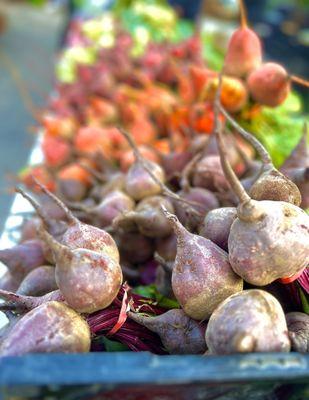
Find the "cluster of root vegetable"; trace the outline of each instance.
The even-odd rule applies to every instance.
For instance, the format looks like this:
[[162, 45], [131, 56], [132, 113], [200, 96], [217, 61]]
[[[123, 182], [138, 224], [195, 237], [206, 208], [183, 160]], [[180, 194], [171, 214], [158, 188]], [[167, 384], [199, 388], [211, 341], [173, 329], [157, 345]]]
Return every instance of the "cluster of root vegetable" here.
[[[87, 186], [75, 179], [60, 179], [55, 169], [56, 184], [48, 189], [41, 174], [30, 173], [24, 181], [33, 193], [21, 188], [16, 190], [34, 206], [37, 215], [25, 222], [21, 229], [20, 243], [13, 248], [0, 251], [0, 260], [9, 268], [0, 282], [0, 309], [6, 313], [10, 323], [0, 332], [0, 354], [4, 356], [38, 352], [81, 352], [105, 350], [99, 339], [105, 337], [124, 344], [133, 351], [149, 351], [159, 354], [225, 354], [253, 352], [309, 351], [309, 318], [303, 309], [303, 296], [309, 296], [309, 217], [302, 208], [308, 207], [308, 158], [306, 125], [302, 137], [294, 150], [279, 171], [275, 168], [267, 151], [257, 139], [238, 125], [224, 101], [226, 80], [240, 78], [241, 85], [246, 80], [252, 97], [262, 104], [276, 106], [279, 99], [270, 91], [271, 103], [255, 97], [252, 83], [267, 64], [262, 64], [260, 42], [256, 34], [244, 24], [231, 37], [222, 73], [217, 74], [210, 102], [212, 117], [211, 135], [198, 135], [193, 126], [179, 126], [182, 132], [177, 137], [182, 146], [173, 146], [173, 139], [164, 154], [154, 150], [151, 141], [147, 144], [155, 158], [148, 157], [139, 147], [135, 135], [122, 128], [113, 128], [125, 149], [130, 149], [132, 159], [122, 168], [120, 159], [116, 160], [95, 147], [74, 161], [79, 171], [87, 175]], [[173, 299], [179, 308], [163, 307], [158, 300], [134, 294], [134, 286], [154, 284], [162, 297]], [[285, 84], [289, 91], [291, 78], [286, 73]], [[256, 87], [263, 92], [262, 82]], [[264, 87], [270, 88], [268, 80]]]

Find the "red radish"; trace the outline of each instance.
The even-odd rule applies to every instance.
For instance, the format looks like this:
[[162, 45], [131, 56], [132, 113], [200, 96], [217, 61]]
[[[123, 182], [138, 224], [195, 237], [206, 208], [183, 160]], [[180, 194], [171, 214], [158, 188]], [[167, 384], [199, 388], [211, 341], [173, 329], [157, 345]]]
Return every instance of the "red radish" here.
[[[67, 228], [62, 236], [61, 241], [63, 244], [68, 246], [72, 249], [83, 248], [104, 254], [114, 259], [118, 262], [119, 260], [119, 253], [116, 245], [112, 237], [105, 231], [90, 225], [83, 223], [77, 219], [61, 200], [50, 192], [38, 182], [37, 183], [46, 194], [60, 207], [61, 207], [66, 216], [68, 223]], [[49, 227], [50, 223], [48, 219], [47, 219], [41, 206], [37, 204], [34, 200], [21, 189], [16, 190], [23, 195], [32, 205], [46, 226]]]
[[222, 106], [218, 106], [223, 114], [239, 133], [243, 137], [252, 144], [260, 156], [262, 161], [262, 167], [259, 175], [250, 188], [250, 192], [249, 193], [253, 200], [266, 200], [283, 201], [299, 206], [301, 203], [301, 195], [297, 186], [289, 179], [275, 168], [269, 154], [262, 144], [255, 137], [238, 125], [236, 121], [226, 112]]
[[28, 310], [31, 310], [42, 305], [51, 301], [63, 302], [64, 298], [60, 291], [58, 290], [53, 291], [42, 296], [29, 296], [18, 294], [4, 290], [0, 290], [0, 298], [6, 301], [0, 304], [0, 310], [10, 310], [20, 312], [24, 312]]
[[224, 207], [212, 210], [208, 212], [202, 224], [199, 229], [199, 235], [200, 235], [210, 240], [216, 244], [221, 248], [226, 251], [228, 251], [228, 239], [232, 223], [233, 223], [237, 216], [237, 211], [235, 207]]
[[[222, 137], [220, 123], [218, 123], [216, 129], [216, 136], [218, 140], [222, 167], [232, 189], [239, 199], [239, 205], [237, 209], [237, 217], [231, 227], [228, 243], [230, 263], [235, 272], [247, 282], [257, 286], [264, 286], [277, 279], [295, 274], [307, 266], [309, 253], [309, 218], [304, 211], [292, 204], [286, 202], [265, 200], [261, 201], [253, 200], [245, 191], [232, 169], [227, 159], [225, 145]], [[219, 96], [216, 100], [216, 108], [219, 112]]]
[[194, 187], [178, 192], [179, 196], [184, 199], [196, 203], [196, 206], [191, 206], [198, 211], [201, 217], [192, 219], [192, 216], [190, 216], [179, 202], [174, 201], [175, 213], [180, 221], [184, 226], [189, 227], [194, 230], [203, 220], [203, 217], [208, 211], [219, 207], [219, 203], [216, 196], [210, 191], [206, 189], [199, 187]]
[[149, 239], [139, 233], [135, 233], [131, 232], [127, 233], [121, 231], [116, 233], [115, 237], [121, 256], [121, 260], [129, 261], [134, 264], [138, 263], [142, 263], [147, 261], [153, 256], [154, 250], [154, 243]]
[[213, 313], [209, 320], [206, 331], [206, 342], [211, 354], [226, 354], [256, 352], [288, 352], [290, 349], [290, 341], [288, 337], [288, 332], [284, 314], [280, 304], [277, 299], [265, 291], [253, 289], [251, 290], [246, 290], [231, 296], [222, 302]]
[[291, 90], [291, 82], [294, 81], [302, 85], [309, 87], [309, 82], [295, 76], [288, 74], [284, 67], [279, 64], [270, 62], [261, 65], [253, 71], [250, 74], [247, 79], [247, 83], [250, 94], [255, 101], [263, 105], [270, 107], [276, 107], [284, 102]]
[[241, 77], [245, 76], [260, 65], [262, 61], [262, 49], [261, 42], [257, 34], [253, 30], [249, 28], [247, 23], [243, 1], [239, 0], [239, 5], [241, 16], [241, 26], [233, 34], [230, 39], [225, 57], [224, 66], [224, 73], [232, 76]]
[[42, 241], [37, 239], [33, 239], [14, 246], [12, 248], [4, 249], [0, 250], [0, 261], [7, 266], [10, 272], [16, 280], [21, 280], [32, 270], [42, 265], [46, 262], [43, 251]]
[[195, 321], [186, 315], [182, 310], [176, 309], [172, 309], [161, 315], [152, 317], [153, 316], [145, 316], [139, 313], [128, 312], [129, 318], [158, 334], [166, 351], [171, 354], [201, 354], [206, 351], [205, 334], [205, 327], [199, 322]]
[[127, 226], [128, 228], [134, 231], [134, 226], [136, 226], [141, 234], [147, 237], [154, 238], [160, 238], [168, 236], [173, 232], [170, 225], [162, 214], [161, 209], [162, 204], [168, 211], [173, 212], [174, 210], [173, 206], [169, 200], [161, 196], [151, 196], [140, 201], [135, 210], [120, 215], [114, 222], [114, 227], [122, 227], [125, 231]]
[[184, 228], [175, 215], [170, 214], [167, 210], [163, 210], [164, 214], [171, 224], [177, 239], [177, 252], [172, 277], [172, 287], [176, 298], [186, 314], [195, 319], [202, 320], [208, 318], [219, 303], [232, 294], [242, 290], [243, 284], [243, 280], [234, 273], [228, 261], [228, 255], [224, 251], [211, 241], [200, 236], [192, 234]]
[[5, 338], [0, 348], [0, 356], [15, 356], [30, 353], [80, 353], [89, 352], [91, 339], [89, 326], [85, 320], [78, 314], [63, 303], [53, 301], [42, 305], [29, 312], [19, 320], [10, 332]]
[[122, 273], [121, 268], [117, 260], [104, 253], [93, 250], [80, 247], [73, 249], [66, 245], [58, 242], [45, 230], [40, 229], [40, 235], [50, 247], [53, 253], [56, 264], [55, 276], [57, 284], [67, 303], [70, 306], [75, 310], [82, 313], [90, 313], [104, 308], [111, 304], [117, 295], [122, 282]]
[[286, 319], [290, 338], [292, 346], [292, 350], [297, 351], [303, 353], [309, 353], [309, 315], [304, 313], [298, 312], [291, 312], [286, 315]]
[[41, 266], [28, 273], [19, 286], [16, 292], [16, 294], [24, 295], [29, 296], [40, 296], [58, 289], [55, 279], [55, 268], [52, 266]]

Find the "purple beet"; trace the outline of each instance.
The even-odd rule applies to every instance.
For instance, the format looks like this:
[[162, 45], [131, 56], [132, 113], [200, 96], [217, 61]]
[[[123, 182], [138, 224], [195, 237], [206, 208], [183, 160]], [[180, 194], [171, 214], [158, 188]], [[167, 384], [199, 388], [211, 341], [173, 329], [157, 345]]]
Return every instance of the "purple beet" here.
[[61, 179], [59, 178], [57, 182], [57, 192], [60, 197], [65, 199], [66, 200], [74, 202], [82, 201], [86, 196], [88, 191], [88, 187], [82, 182], [75, 179]]
[[80, 353], [89, 352], [91, 340], [89, 327], [86, 321], [78, 314], [63, 303], [53, 301], [42, 305], [29, 312], [19, 320], [10, 332], [5, 338], [0, 348], [0, 356], [16, 356], [31, 353]]
[[4, 290], [11, 291], [15, 292], [19, 286], [21, 279], [19, 279], [13, 276], [10, 271], [7, 271], [1, 276], [0, 281], [0, 289]]
[[116, 232], [115, 239], [119, 248], [122, 260], [126, 260], [134, 264], [143, 263], [149, 260], [153, 256], [154, 250], [154, 245], [152, 241], [139, 233], [135, 233], [131, 232], [128, 233], [124, 232]]
[[201, 187], [207, 189], [211, 191], [218, 191], [227, 190], [229, 187], [223, 172], [220, 161], [220, 157], [216, 155], [210, 155], [203, 158], [198, 162], [194, 171], [192, 179], [193, 186], [197, 187]]
[[28, 296], [41, 296], [58, 289], [58, 287], [55, 278], [55, 266], [41, 266], [31, 271], [29, 274], [28, 273], [21, 283], [16, 292], [18, 294]]
[[290, 338], [292, 346], [292, 350], [297, 351], [303, 353], [309, 353], [309, 315], [304, 313], [298, 312], [291, 312], [286, 315], [286, 319]]
[[156, 251], [160, 257], [161, 256], [164, 260], [169, 261], [174, 261], [176, 256], [177, 250], [177, 238], [175, 234], [173, 234], [167, 237], [168, 238], [158, 239], [156, 242]]
[[44, 304], [51, 301], [56, 301], [63, 302], [64, 298], [60, 291], [58, 290], [48, 293], [42, 296], [27, 296], [3, 290], [0, 290], [0, 298], [6, 301], [0, 304], [0, 310], [9, 310], [21, 312], [24, 312], [28, 310], [31, 310]]
[[199, 235], [204, 237], [210, 240], [216, 244], [221, 248], [226, 251], [228, 251], [228, 239], [230, 231], [231, 226], [237, 216], [237, 211], [235, 207], [222, 207], [224, 208], [219, 208], [209, 211], [199, 229]]
[[174, 262], [164, 260], [163, 258], [156, 253], [155, 252], [154, 257], [154, 258], [158, 265], [155, 272], [156, 272], [155, 281], [155, 285], [158, 290], [162, 295], [173, 299], [174, 295], [171, 282], [173, 269], [174, 267]]
[[196, 206], [192, 206], [200, 213], [200, 218], [196, 218], [192, 219], [192, 216], [186, 212], [184, 208], [178, 202], [174, 201], [175, 213], [180, 221], [184, 226], [188, 227], [192, 230], [196, 229], [199, 224], [203, 221], [203, 217], [208, 211], [219, 207], [219, 203], [217, 197], [213, 193], [206, 189], [199, 187], [191, 187], [186, 190], [183, 190], [178, 193], [181, 197], [189, 201], [196, 203]]
[[131, 312], [128, 314], [131, 319], [159, 335], [163, 345], [167, 352], [171, 354], [201, 354], [206, 351], [205, 334], [205, 328], [201, 323], [194, 320], [189, 317], [180, 309], [172, 309], [161, 315], [153, 317]]
[[151, 196], [141, 200], [134, 210], [119, 216], [115, 221], [114, 226], [119, 227], [127, 231], [134, 231], [138, 230], [144, 236], [152, 238], [163, 238], [168, 236], [173, 232], [170, 225], [162, 213], [161, 206], [164, 206], [169, 212], [173, 212], [174, 210], [173, 206], [170, 200], [161, 196]]
[[229, 297], [220, 304], [213, 313], [208, 322], [206, 333], [206, 343], [211, 353], [220, 355], [225, 354], [256, 352], [288, 352], [290, 349], [290, 342], [284, 314], [280, 304], [275, 297], [263, 290], [252, 289], [240, 292]]
[[191, 233], [184, 228], [175, 215], [171, 214], [164, 210], [163, 211], [166, 217], [170, 222], [177, 237], [177, 253], [172, 275], [172, 287], [176, 298], [186, 314], [195, 319], [200, 320], [208, 318], [219, 303], [232, 294], [242, 290], [243, 286], [243, 280], [234, 273], [228, 261], [228, 254], [208, 239]]
[[0, 250], [0, 261], [7, 266], [8, 269], [16, 280], [20, 280], [24, 278], [30, 271], [46, 263], [44, 255], [42, 241], [37, 239], [33, 239], [14, 246], [11, 248]]

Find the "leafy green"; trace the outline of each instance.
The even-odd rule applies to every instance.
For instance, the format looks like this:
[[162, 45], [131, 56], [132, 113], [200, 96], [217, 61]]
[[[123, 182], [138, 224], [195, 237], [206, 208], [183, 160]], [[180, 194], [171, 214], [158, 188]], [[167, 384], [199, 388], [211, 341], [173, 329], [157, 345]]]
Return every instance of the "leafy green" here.
[[154, 284], [151, 284], [153, 285], [135, 287], [132, 291], [135, 293], [148, 298], [155, 300], [157, 303], [157, 305], [168, 309], [179, 308], [179, 305], [177, 301], [166, 297], [159, 293], [159, 292]]
[[309, 314], [309, 299], [307, 294], [300, 288], [299, 287], [299, 292], [303, 308], [303, 312], [307, 314]]
[[117, 352], [126, 351], [130, 351], [130, 349], [125, 345], [119, 342], [114, 341], [109, 339], [104, 336], [101, 337], [101, 338], [107, 352]]

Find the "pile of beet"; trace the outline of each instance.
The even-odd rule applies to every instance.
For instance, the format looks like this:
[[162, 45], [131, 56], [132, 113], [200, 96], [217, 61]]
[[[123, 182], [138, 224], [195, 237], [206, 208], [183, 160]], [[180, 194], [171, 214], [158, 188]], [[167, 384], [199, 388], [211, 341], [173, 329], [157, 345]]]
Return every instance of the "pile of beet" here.
[[[67, 160], [47, 157], [45, 164], [31, 170], [16, 191], [29, 201], [36, 213], [21, 225], [20, 242], [13, 248], [0, 250], [0, 259], [9, 269], [0, 280], [0, 310], [6, 313], [9, 322], [0, 332], [0, 356], [42, 352], [73, 352], [108, 351], [112, 348], [135, 351], [148, 351], [158, 354], [228, 354], [250, 352], [309, 352], [309, 217], [305, 210], [308, 206], [308, 171], [307, 126], [295, 149], [279, 170], [274, 166], [270, 156], [262, 144], [236, 122], [236, 114], [250, 98], [262, 105], [276, 107], [284, 100], [295, 78], [275, 63], [262, 63], [262, 52], [259, 37], [247, 25], [242, 7], [242, 25], [231, 37], [222, 71], [214, 73], [201, 66], [192, 70], [199, 85], [199, 101], [204, 102], [206, 93], [212, 124], [208, 135], [199, 134], [194, 124], [178, 124], [176, 135], [173, 125], [165, 126], [162, 134], [158, 119], [151, 119], [156, 129], [156, 141], [164, 139], [168, 146], [162, 152], [151, 139], [140, 147], [137, 137], [143, 137], [143, 131], [133, 135], [126, 124], [112, 128], [118, 151], [130, 152], [130, 158], [114, 157], [95, 141], [103, 143], [105, 122], [98, 129], [62, 124], [62, 142], [70, 126], [71, 132], [61, 155], [70, 154]], [[231, 80], [244, 96], [236, 108], [228, 106], [236, 91], [230, 92]], [[70, 112], [82, 124], [81, 105], [70, 103]], [[73, 173], [64, 176], [63, 167]], [[138, 80], [130, 83], [140, 88]], [[197, 106], [189, 101], [188, 108]], [[84, 145], [92, 143], [86, 152]]]

